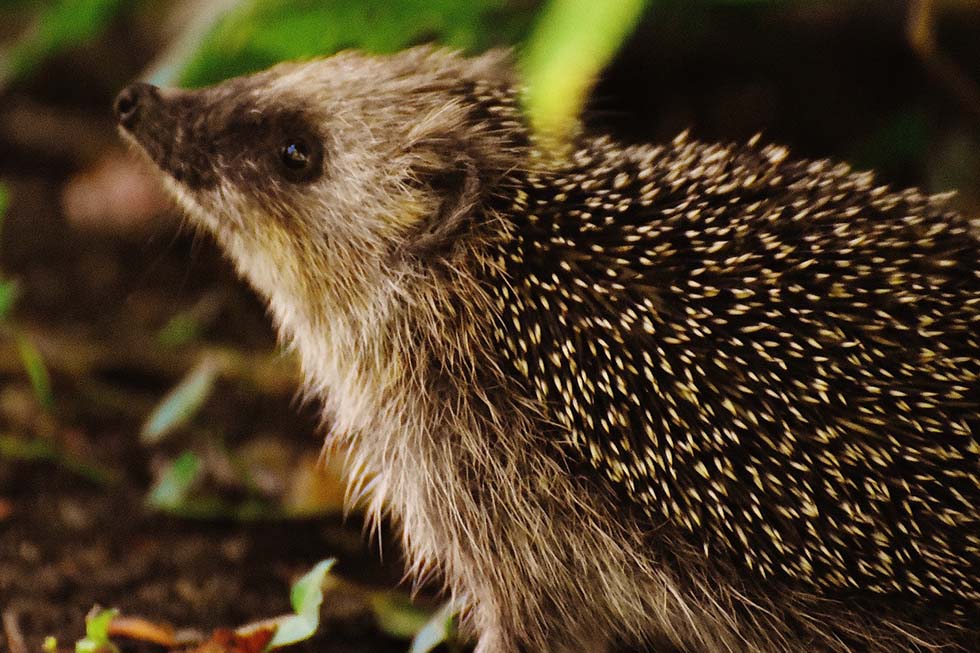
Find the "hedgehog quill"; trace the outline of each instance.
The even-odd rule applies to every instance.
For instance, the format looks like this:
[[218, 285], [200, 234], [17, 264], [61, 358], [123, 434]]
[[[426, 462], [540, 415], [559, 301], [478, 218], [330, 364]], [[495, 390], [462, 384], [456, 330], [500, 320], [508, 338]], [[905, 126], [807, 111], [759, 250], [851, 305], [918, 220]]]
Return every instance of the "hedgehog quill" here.
[[583, 133], [565, 157], [544, 156], [520, 112], [518, 82], [504, 54], [470, 58], [433, 48], [417, 48], [387, 58], [350, 53], [304, 63], [290, 63], [202, 90], [163, 90], [140, 83], [123, 90], [115, 105], [122, 134], [158, 166], [171, 192], [193, 221], [213, 233], [241, 274], [267, 301], [281, 337], [299, 353], [308, 391], [320, 399], [333, 427], [328, 438], [349, 443], [375, 518], [387, 510], [400, 530], [413, 573], [439, 572], [478, 640], [477, 653], [660, 652], [906, 653], [937, 650], [980, 651], [980, 245], [965, 216], [916, 190], [891, 190], [837, 162], [796, 160], [778, 145], [701, 143], [683, 135], [666, 144], [627, 146]]

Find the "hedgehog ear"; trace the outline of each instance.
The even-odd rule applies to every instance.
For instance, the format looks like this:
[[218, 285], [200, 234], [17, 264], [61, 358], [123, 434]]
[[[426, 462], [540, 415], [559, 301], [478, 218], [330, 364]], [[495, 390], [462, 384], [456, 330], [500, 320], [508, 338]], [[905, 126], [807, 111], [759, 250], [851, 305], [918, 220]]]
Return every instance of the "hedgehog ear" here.
[[509, 48], [494, 48], [478, 56], [467, 60], [468, 65], [466, 71], [468, 78], [475, 79], [490, 80], [510, 85], [517, 84], [518, 76], [513, 50]]
[[428, 175], [424, 182], [441, 201], [436, 211], [413, 229], [404, 246], [405, 252], [420, 258], [450, 249], [455, 237], [465, 229], [481, 199], [481, 183], [475, 162], [465, 154], [461, 153], [437, 172]]

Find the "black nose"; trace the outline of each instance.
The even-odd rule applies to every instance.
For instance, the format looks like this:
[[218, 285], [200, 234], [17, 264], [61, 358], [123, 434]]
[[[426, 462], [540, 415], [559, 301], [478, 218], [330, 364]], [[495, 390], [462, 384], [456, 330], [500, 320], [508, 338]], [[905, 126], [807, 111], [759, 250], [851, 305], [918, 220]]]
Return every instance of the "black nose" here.
[[114, 109], [118, 122], [122, 127], [132, 130], [138, 123], [142, 107], [152, 100], [158, 97], [158, 88], [150, 84], [138, 82], [132, 84], [119, 93], [114, 103]]

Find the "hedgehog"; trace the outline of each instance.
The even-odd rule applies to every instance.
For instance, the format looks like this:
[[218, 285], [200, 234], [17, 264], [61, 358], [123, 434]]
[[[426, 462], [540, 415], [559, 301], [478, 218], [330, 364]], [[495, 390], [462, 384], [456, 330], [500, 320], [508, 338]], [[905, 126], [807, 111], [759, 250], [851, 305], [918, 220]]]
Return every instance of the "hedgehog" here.
[[889, 188], [839, 162], [797, 159], [756, 137], [746, 143], [703, 143], [684, 133], [668, 143], [630, 146], [579, 129], [565, 148], [547, 147], [521, 111], [521, 83], [506, 52], [472, 57], [429, 46], [381, 57], [353, 52], [291, 64], [197, 90], [161, 89], [139, 82], [123, 90], [114, 104], [121, 134], [152, 162], [191, 222], [213, 234], [237, 269], [266, 301], [279, 333], [298, 355], [308, 393], [322, 402], [330, 445], [349, 448], [354, 496], [365, 497], [373, 520], [387, 515], [400, 533], [411, 574], [441, 577], [483, 653], [659, 652], [708, 653], [904, 653], [980, 650], [980, 243], [968, 220], [945, 197]]

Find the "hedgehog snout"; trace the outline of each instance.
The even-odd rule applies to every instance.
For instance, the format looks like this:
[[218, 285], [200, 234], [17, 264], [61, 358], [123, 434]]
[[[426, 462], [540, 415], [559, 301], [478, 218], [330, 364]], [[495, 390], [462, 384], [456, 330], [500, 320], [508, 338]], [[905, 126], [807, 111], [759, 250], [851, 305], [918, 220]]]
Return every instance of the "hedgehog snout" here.
[[159, 104], [160, 100], [159, 88], [153, 85], [141, 82], [136, 82], [122, 90], [115, 99], [113, 107], [119, 125], [123, 128], [130, 131], [134, 130], [148, 107]]

